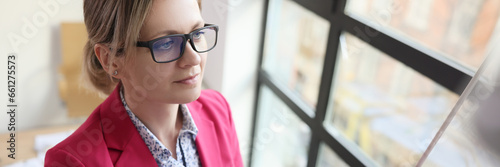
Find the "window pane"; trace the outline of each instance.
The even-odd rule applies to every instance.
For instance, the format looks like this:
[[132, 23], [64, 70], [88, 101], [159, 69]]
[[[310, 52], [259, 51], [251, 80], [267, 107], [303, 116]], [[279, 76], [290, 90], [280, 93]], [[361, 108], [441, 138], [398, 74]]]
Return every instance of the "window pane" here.
[[323, 143], [320, 146], [320, 150], [319, 159], [317, 163], [317, 167], [349, 167], [332, 149]]
[[408, 67], [375, 49], [350, 34], [342, 34], [341, 39], [341, 50], [334, 80], [334, 85], [331, 95], [332, 100], [329, 105], [329, 115], [327, 115], [326, 124], [342, 132], [343, 135], [381, 166], [401, 166], [415, 163], [425, 150], [430, 140], [440, 126], [458, 98], [455, 94], [442, 87]]
[[311, 134], [309, 127], [288, 108], [279, 98], [274, 95], [270, 89], [264, 86], [261, 90], [261, 94], [259, 98], [258, 116], [257, 118], [256, 133], [254, 141], [252, 166], [259, 167], [263, 166], [284, 167], [299, 167], [306, 166], [307, 162], [307, 156]]
[[395, 30], [400, 35], [422, 44], [426, 47], [436, 51], [459, 62], [472, 69], [476, 70], [480, 65], [489, 47], [494, 47], [495, 44], [490, 41], [499, 17], [500, 9], [500, 0], [349, 0], [345, 10], [350, 16], [360, 17], [364, 20], [368, 20], [373, 26], [391, 31]]
[[500, 163], [500, 124], [498, 120], [500, 116], [499, 110], [500, 106], [500, 81], [499, 76], [500, 68], [500, 49], [496, 47], [496, 53], [495, 51], [489, 56], [494, 56], [482, 65], [485, 70], [480, 72], [481, 82], [473, 85], [471, 93], [467, 95], [464, 93], [463, 97], [466, 101], [462, 104], [457, 104], [459, 109], [450, 124], [444, 132], [442, 136], [437, 143], [426, 160], [423, 166], [450, 167], [483, 166], [498, 166]]
[[303, 99], [310, 107], [315, 107], [317, 100], [323, 63], [327, 42], [330, 23], [319, 16], [290, 0], [269, 0], [269, 12], [266, 32], [263, 67], [266, 71], [274, 78], [281, 82]]

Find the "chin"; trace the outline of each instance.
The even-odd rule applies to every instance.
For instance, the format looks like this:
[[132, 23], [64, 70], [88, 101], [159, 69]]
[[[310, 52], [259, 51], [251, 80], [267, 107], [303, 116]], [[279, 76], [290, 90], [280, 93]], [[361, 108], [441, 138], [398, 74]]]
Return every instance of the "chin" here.
[[180, 90], [175, 93], [176, 96], [173, 97], [175, 98], [174, 100], [176, 104], [186, 104], [192, 102], [196, 100], [200, 97], [201, 93], [201, 87], [197, 87], [193, 89], [184, 90]]
[[189, 103], [195, 101], [200, 97], [201, 93], [201, 89], [196, 89], [196, 91], [190, 94], [185, 95], [187, 96], [187, 100], [186, 98], [187, 101], [184, 103]]

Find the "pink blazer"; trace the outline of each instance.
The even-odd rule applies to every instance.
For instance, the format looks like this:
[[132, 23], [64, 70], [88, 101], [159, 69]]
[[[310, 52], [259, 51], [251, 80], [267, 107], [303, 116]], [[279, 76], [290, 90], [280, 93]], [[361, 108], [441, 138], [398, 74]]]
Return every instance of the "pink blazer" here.
[[[151, 153], [127, 114], [119, 96], [119, 84], [113, 92], [102, 104], [98, 106], [88, 118], [76, 131], [63, 141], [52, 148], [46, 153], [45, 162], [45, 166], [86, 166], [90, 167], [115, 166], [143, 166], [148, 167], [157, 165]], [[243, 166], [237, 137], [234, 124], [229, 106], [223, 96], [218, 92], [211, 90], [203, 90], [199, 99], [191, 103], [187, 104], [192, 116], [199, 131], [195, 140], [201, 163], [205, 167], [239, 167]]]

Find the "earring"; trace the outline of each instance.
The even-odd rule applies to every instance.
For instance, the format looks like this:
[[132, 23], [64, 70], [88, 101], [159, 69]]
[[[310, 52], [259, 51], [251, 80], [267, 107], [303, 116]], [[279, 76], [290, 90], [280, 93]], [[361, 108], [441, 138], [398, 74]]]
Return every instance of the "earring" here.
[[118, 72], [116, 69], [113, 73], [113, 76], [115, 76], [119, 73]]

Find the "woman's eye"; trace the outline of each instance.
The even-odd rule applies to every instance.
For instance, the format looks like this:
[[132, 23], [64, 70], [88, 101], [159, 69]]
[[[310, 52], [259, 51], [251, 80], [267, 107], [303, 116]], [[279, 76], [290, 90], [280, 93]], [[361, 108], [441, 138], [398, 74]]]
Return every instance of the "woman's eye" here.
[[167, 50], [171, 48], [174, 42], [175, 41], [169, 41], [167, 42], [166, 42], [162, 44], [158, 47], [158, 49]]
[[193, 35], [193, 39], [197, 40], [201, 38], [204, 34], [205, 32], [200, 31], [198, 32]]

